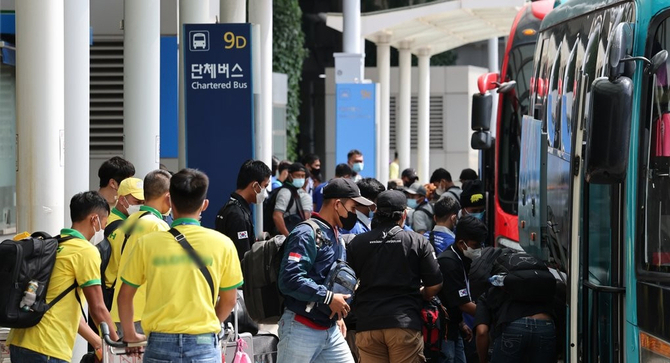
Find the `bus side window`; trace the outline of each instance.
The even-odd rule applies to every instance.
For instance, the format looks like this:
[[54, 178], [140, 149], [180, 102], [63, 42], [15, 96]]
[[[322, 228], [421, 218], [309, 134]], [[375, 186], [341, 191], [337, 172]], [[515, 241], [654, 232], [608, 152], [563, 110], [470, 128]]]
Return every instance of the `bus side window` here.
[[[645, 246], [643, 256], [643, 268], [649, 271], [662, 272], [670, 272], [670, 86], [668, 78], [668, 61], [666, 65], [661, 67], [654, 77], [650, 91], [652, 95], [651, 100], [651, 123], [649, 127], [649, 158], [646, 182], [646, 214], [645, 218], [646, 232]], [[667, 19], [660, 24], [655, 34], [651, 51], [652, 55], [663, 49], [670, 49], [670, 20]]]

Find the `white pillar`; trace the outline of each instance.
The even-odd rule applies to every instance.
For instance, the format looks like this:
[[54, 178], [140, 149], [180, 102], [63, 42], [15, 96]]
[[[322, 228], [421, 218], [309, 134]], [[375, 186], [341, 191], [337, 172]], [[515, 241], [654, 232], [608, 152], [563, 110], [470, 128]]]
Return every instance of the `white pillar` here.
[[[489, 72], [499, 72], [499, 45], [498, 38], [490, 38], [488, 41], [488, 62]], [[491, 135], [495, 135], [497, 126], [498, 104], [499, 97], [493, 97], [492, 110], [491, 129]]]
[[246, 0], [220, 0], [220, 23], [245, 23], [247, 18], [246, 9]]
[[271, 165], [272, 151], [272, 52], [272, 31], [273, 27], [272, 16], [273, 0], [251, 0], [249, 4], [249, 18], [250, 22], [260, 25], [260, 75], [255, 75], [260, 77], [260, 91], [259, 95], [260, 111], [260, 118], [256, 130], [256, 159], [263, 161], [268, 165]]
[[64, 95], [65, 100], [64, 113], [65, 132], [64, 136], [65, 146], [65, 158], [64, 171], [65, 175], [64, 192], [64, 226], [70, 226], [71, 222], [69, 210], [70, 199], [77, 193], [89, 190], [89, 166], [90, 162], [89, 151], [90, 69], [90, 0], [65, 0], [64, 23], [65, 54], [64, 71], [65, 84]]
[[363, 53], [361, 50], [361, 19], [360, 0], [343, 0], [343, 53]]
[[51, 234], [57, 234], [64, 225], [64, 95], [64, 0], [57, 1], [22, 0], [16, 2], [16, 95], [18, 147], [17, 196], [17, 231], [45, 231]]
[[383, 35], [378, 38], [376, 46], [377, 54], [377, 65], [380, 87], [380, 109], [379, 138], [377, 141], [377, 152], [379, 156], [379, 174], [376, 178], [385, 186], [389, 178], [390, 148], [390, 60], [390, 47], [388, 35]]
[[[259, 104], [253, 108], [259, 112], [255, 126], [255, 158], [262, 161], [270, 167], [272, 160], [272, 131], [273, 127], [272, 108], [272, 61], [273, 39], [272, 35], [273, 25], [272, 16], [273, 0], [249, 0], [249, 22], [258, 25], [254, 27], [254, 40], [258, 40], [260, 44], [254, 48], [259, 50], [260, 56], [254, 56], [254, 78], [260, 79], [260, 83], [254, 82], [254, 96]], [[257, 222], [256, 227], [257, 236], [263, 232], [263, 208], [256, 208], [255, 214]]]
[[124, 0], [124, 150], [125, 158], [134, 164], [137, 177], [142, 178], [149, 172], [158, 168], [160, 161], [160, 45], [160, 0]]
[[179, 50], [179, 61], [178, 65], [179, 71], [178, 91], [179, 103], [178, 138], [178, 168], [182, 169], [186, 167], [186, 131], [185, 108], [184, 74], [182, 65], [183, 61], [182, 42], [182, 33], [184, 24], [204, 23], [210, 23], [210, 13], [209, 0], [179, 0], [179, 13], [178, 18], [179, 26], [177, 31], [177, 35]]
[[399, 165], [400, 171], [410, 167], [411, 143], [411, 134], [410, 130], [411, 114], [411, 52], [408, 44], [403, 44], [399, 50], [399, 74], [400, 72], [399, 83], [398, 111], [396, 119], [396, 147], [399, 157]]
[[425, 183], [429, 180], [430, 136], [430, 128], [429, 124], [430, 120], [430, 63], [431, 51], [427, 48], [419, 49], [418, 60], [418, 88], [418, 116], [417, 161], [417, 174], [421, 182]]

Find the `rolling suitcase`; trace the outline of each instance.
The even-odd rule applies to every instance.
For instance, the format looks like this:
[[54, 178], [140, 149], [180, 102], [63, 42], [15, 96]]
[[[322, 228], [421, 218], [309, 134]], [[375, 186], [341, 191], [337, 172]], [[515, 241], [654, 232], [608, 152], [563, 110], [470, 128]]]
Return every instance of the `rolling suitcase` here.
[[248, 333], [237, 334], [239, 330], [237, 315], [238, 317], [238, 306], [236, 303], [234, 310], [234, 327], [232, 327], [230, 323], [224, 328], [224, 335], [221, 340], [222, 362], [228, 363], [239, 362], [235, 360], [238, 353], [246, 353], [249, 358], [248, 362], [252, 362], [254, 349], [252, 334]]
[[253, 336], [253, 340], [254, 352], [253, 359], [254, 363], [273, 363], [277, 362], [277, 347], [279, 339], [276, 335], [268, 332], [264, 332]]

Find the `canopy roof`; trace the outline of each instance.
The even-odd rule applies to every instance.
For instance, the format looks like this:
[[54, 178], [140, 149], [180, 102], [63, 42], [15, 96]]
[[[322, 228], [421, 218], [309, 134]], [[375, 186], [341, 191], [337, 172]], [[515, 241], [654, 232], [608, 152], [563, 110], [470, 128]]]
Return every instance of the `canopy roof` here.
[[[408, 48], [415, 54], [426, 50], [433, 54], [437, 54], [467, 44], [484, 40], [495, 37], [508, 36], [516, 14], [526, 2], [525, 0], [441, 0], [425, 4], [361, 14], [361, 36], [373, 42], [387, 41], [394, 47], [399, 48], [403, 47]], [[339, 31], [343, 31], [343, 18], [341, 13], [328, 13], [327, 18], [327, 26]]]

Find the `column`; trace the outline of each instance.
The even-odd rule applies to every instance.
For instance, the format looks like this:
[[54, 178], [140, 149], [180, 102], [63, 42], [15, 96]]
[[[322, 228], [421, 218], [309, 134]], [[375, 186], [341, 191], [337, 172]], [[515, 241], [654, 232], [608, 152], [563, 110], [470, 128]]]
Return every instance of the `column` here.
[[[488, 41], [488, 64], [489, 72], [499, 72], [499, 45], [498, 38], [489, 38]], [[493, 112], [492, 113], [491, 127], [490, 131], [492, 136], [495, 136], [497, 126], [498, 104], [499, 97], [495, 94], [493, 98], [492, 108]], [[500, 80], [501, 82], [504, 80]]]
[[160, 159], [160, 29], [160, 0], [124, 0], [124, 150], [125, 158], [134, 164], [137, 177], [142, 178], [149, 172], [159, 167]]
[[361, 19], [360, 0], [343, 0], [343, 52], [346, 53], [365, 53], [361, 51]]
[[245, 23], [247, 18], [246, 9], [246, 0], [220, 0], [220, 23]]
[[[254, 56], [254, 78], [261, 81], [254, 84], [254, 95], [257, 96], [258, 106], [254, 108], [260, 112], [255, 127], [255, 147], [256, 159], [261, 160], [271, 167], [272, 157], [272, 132], [273, 128], [272, 91], [272, 61], [273, 39], [272, 35], [273, 25], [272, 16], [273, 0], [249, 0], [249, 22], [258, 25], [254, 27], [254, 39], [259, 41], [259, 45], [254, 48], [259, 50], [260, 56]], [[256, 231], [259, 237], [263, 230], [263, 208], [256, 208], [255, 212], [256, 220]], [[256, 87], [258, 85], [258, 93]]]
[[178, 140], [178, 166], [180, 170], [186, 167], [186, 131], [185, 108], [184, 77], [183, 67], [181, 65], [183, 61], [182, 46], [182, 36], [183, 24], [206, 23], [210, 22], [210, 16], [209, 0], [179, 0], [179, 25], [178, 29], [179, 61], [179, 88], [178, 93], [179, 101]]
[[418, 75], [419, 79], [418, 86], [418, 128], [417, 151], [417, 174], [422, 183], [428, 182], [430, 170], [429, 162], [430, 156], [430, 70], [430, 62], [431, 52], [429, 48], [424, 48], [419, 50], [418, 57]]
[[76, 194], [90, 189], [89, 180], [89, 166], [90, 162], [89, 141], [90, 127], [89, 123], [90, 99], [90, 4], [89, 0], [64, 0], [64, 39], [68, 39], [64, 45], [65, 54], [64, 69], [64, 126], [65, 157], [64, 172], [65, 177], [64, 188], [64, 226], [70, 226], [71, 222], [69, 210], [70, 199]]
[[408, 43], [404, 42], [399, 49], [399, 84], [398, 111], [396, 119], [396, 147], [398, 154], [400, 171], [410, 167], [411, 143], [411, 134], [410, 130], [411, 114], [411, 52]]
[[64, 0], [43, 1], [35, 0], [22, 0], [16, 2], [16, 93], [18, 158], [17, 183], [17, 231], [45, 231], [51, 234], [57, 234], [64, 225], [64, 101]]
[[379, 160], [379, 173], [376, 178], [384, 185], [387, 184], [389, 176], [390, 150], [390, 71], [390, 36], [385, 34], [378, 37], [376, 46], [377, 56], [377, 65], [380, 87], [380, 110], [379, 137], [377, 141], [377, 153]]

